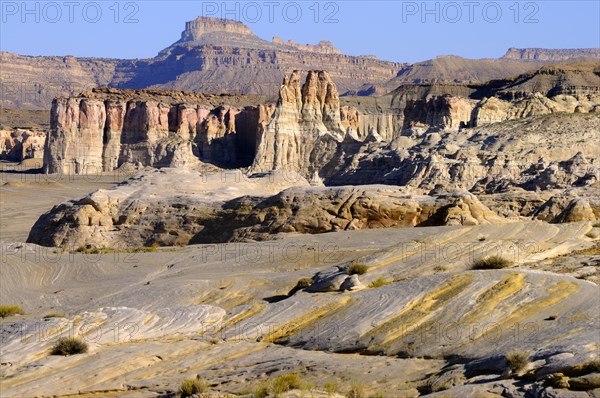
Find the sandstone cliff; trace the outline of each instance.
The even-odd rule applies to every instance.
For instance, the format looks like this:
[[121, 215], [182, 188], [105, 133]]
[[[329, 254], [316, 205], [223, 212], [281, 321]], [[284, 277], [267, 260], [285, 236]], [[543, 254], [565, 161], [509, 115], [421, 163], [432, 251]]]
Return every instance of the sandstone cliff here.
[[[477, 181], [486, 177], [492, 163], [484, 158], [485, 147], [462, 148], [476, 142], [463, 139], [481, 132], [472, 129], [523, 118], [562, 113], [583, 114], [590, 113], [595, 116], [565, 119], [577, 129], [593, 128], [600, 108], [600, 95], [596, 92], [600, 77], [594, 73], [595, 67], [586, 63], [541, 69], [535, 73], [482, 85], [451, 85], [443, 84], [404, 86], [383, 97], [340, 97], [335, 83], [326, 71], [310, 71], [301, 85], [301, 73], [297, 71], [286, 77], [280, 87], [277, 105], [265, 104], [265, 96], [220, 96], [159, 91], [95, 90], [77, 97], [56, 99], [52, 113], [52, 128], [46, 144], [45, 168], [47, 172], [83, 172], [86, 167], [109, 171], [126, 164], [157, 167], [174, 166], [193, 166], [200, 160], [224, 167], [251, 166], [252, 172], [284, 169], [294, 171], [317, 183], [323, 181], [332, 184], [379, 182], [422, 185], [426, 180], [435, 181], [435, 176], [423, 177], [423, 170], [429, 173], [441, 164], [462, 156], [473, 165], [483, 165], [483, 170], [468, 175], [455, 171], [450, 172], [463, 189], [473, 189]], [[581, 151], [587, 159], [595, 159], [591, 151], [572, 142], [573, 149], [556, 158], [543, 154], [523, 166], [522, 172], [539, 160], [565, 161]], [[500, 129], [499, 142], [505, 140], [506, 129]]]
[[84, 93], [78, 97], [58, 98], [54, 101], [51, 113], [51, 127], [45, 144], [44, 169], [46, 173], [95, 173], [101, 171], [111, 171], [125, 164], [137, 166], [166, 167], [185, 167], [197, 164], [198, 160], [233, 166], [251, 162], [254, 155], [254, 143], [261, 115], [257, 107], [248, 105], [262, 101], [261, 97], [217, 96], [156, 91], [123, 91], [107, 89]]
[[253, 172], [282, 169], [291, 170], [305, 176], [311, 176], [319, 172], [321, 167], [327, 163], [331, 154], [335, 152], [338, 144], [344, 139], [346, 131], [341, 121], [339, 97], [336, 87], [327, 72], [321, 71], [310, 71], [304, 84], [300, 87], [300, 74], [296, 71], [289, 76], [285, 78], [280, 90], [279, 100], [272, 118], [261, 132], [257, 147], [257, 153], [252, 168]]
[[[310, 72], [302, 89], [297, 71], [284, 80], [275, 112], [271, 120], [259, 133], [259, 141], [252, 171], [287, 169], [299, 173], [309, 179], [315, 176], [329, 184], [360, 184], [366, 182], [380, 182], [421, 185], [426, 181], [436, 181], [433, 170], [453, 176], [462, 188], [471, 189], [498, 165], [495, 152], [487, 154], [487, 144], [478, 138], [489, 130], [475, 130], [486, 125], [537, 116], [563, 113], [578, 114], [593, 113], [588, 117], [565, 118], [566, 122], [582, 133], [583, 139], [594, 140], [594, 130], [597, 126], [600, 95], [596, 92], [600, 77], [594, 73], [595, 67], [587, 64], [541, 69], [535, 73], [483, 85], [434, 85], [404, 86], [387, 96], [378, 98], [344, 97], [340, 100], [332, 80], [326, 72]], [[520, 173], [540, 162], [566, 161], [580, 152], [593, 163], [597, 153], [589, 147], [579, 145], [577, 140], [566, 140], [571, 150], [554, 152], [544, 143], [545, 152], [529, 159], [514, 158], [512, 153], [506, 154], [508, 160], [521, 162]], [[561, 146], [564, 138], [547, 128], [556, 124], [550, 119], [542, 123], [535, 122], [536, 134], [550, 133], [552, 145]], [[498, 142], [504, 142], [514, 125], [509, 123], [505, 128], [490, 128]], [[466, 158], [471, 166], [481, 170], [452, 171], [445, 168], [464, 167]], [[521, 144], [535, 154], [541, 149], [532, 141]], [[572, 87], [568, 95], [561, 87]], [[457, 166], [440, 166], [448, 162]]]

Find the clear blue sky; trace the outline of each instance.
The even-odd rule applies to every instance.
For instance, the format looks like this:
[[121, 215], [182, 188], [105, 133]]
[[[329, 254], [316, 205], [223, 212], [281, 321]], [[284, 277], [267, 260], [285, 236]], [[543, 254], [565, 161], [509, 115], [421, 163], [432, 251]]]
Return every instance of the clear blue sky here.
[[600, 46], [600, 0], [584, 1], [427, 1], [249, 1], [232, 2], [214, 1], [85, 1], [26, 2], [1, 0], [0, 50], [28, 55], [65, 55], [119, 58], [148, 58], [180, 38], [185, 22], [199, 15], [224, 16], [244, 22], [260, 37], [269, 40], [275, 35], [301, 43], [315, 43], [320, 40], [330, 40], [345, 53], [354, 55], [371, 54], [390, 61], [414, 62], [451, 54], [471, 58], [498, 58], [510, 47], [573, 48]]

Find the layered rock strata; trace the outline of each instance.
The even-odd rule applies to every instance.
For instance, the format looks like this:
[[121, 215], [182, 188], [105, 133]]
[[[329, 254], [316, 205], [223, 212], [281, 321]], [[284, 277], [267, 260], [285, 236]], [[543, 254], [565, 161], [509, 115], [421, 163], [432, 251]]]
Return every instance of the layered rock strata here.
[[199, 160], [232, 166], [239, 166], [250, 162], [254, 155], [254, 144], [261, 117], [268, 118], [270, 114], [248, 104], [260, 102], [261, 97], [188, 95], [158, 91], [124, 91], [105, 89], [83, 94], [77, 97], [55, 99], [51, 113], [51, 126], [45, 146], [44, 169], [46, 173], [72, 173], [79, 174], [102, 171], [111, 171], [125, 165], [160, 167], [186, 167], [196, 165]]

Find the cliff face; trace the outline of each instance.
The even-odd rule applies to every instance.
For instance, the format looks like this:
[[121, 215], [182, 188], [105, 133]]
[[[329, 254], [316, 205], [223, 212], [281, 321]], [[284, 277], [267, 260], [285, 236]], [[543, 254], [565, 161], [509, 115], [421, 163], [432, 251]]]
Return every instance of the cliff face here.
[[[51, 113], [51, 127], [45, 144], [44, 167], [46, 173], [86, 173], [102, 171], [111, 171], [125, 164], [156, 167], [184, 167], [192, 165], [200, 160], [233, 166], [239, 166], [252, 161], [253, 155], [253, 146], [247, 144], [256, 141], [256, 131], [259, 125], [260, 113], [257, 107], [245, 106], [245, 102], [255, 102], [256, 98], [226, 97], [195, 95], [184, 96], [161, 92], [154, 93], [126, 92], [106, 90], [98, 90], [91, 93], [84, 93], [81, 97], [58, 98], [54, 101]], [[225, 104], [215, 106], [217, 102], [225, 100]]]
[[109, 85], [113, 79], [119, 60], [111, 59], [63, 57], [55, 56], [24, 56], [0, 51], [0, 64], [2, 72], [0, 79], [0, 90], [2, 94], [0, 101], [0, 107], [26, 109], [50, 109], [52, 100], [59, 96], [71, 96], [95, 87]]
[[[495, 82], [488, 86], [454, 87], [455, 92], [462, 90], [469, 96], [437, 95], [444, 87], [426, 87], [404, 88], [389, 96], [377, 98], [344, 98], [341, 105], [331, 78], [324, 72], [310, 72], [302, 89], [296, 72], [284, 80], [276, 110], [271, 120], [260, 133], [258, 148], [252, 171], [278, 170], [284, 169], [296, 172], [309, 179], [331, 185], [382, 183], [416, 186], [425, 189], [434, 189], [437, 183], [468, 190], [475, 189], [495, 192], [512, 185], [532, 190], [546, 186], [547, 181], [557, 181], [553, 186], [564, 189], [574, 184], [585, 186], [596, 182], [597, 165], [593, 162], [598, 152], [572, 139], [563, 144], [563, 138], [547, 126], [559, 126], [550, 119], [545, 121], [544, 116], [554, 114], [578, 114], [595, 113], [600, 110], [600, 96], [593, 93], [596, 75], [588, 76], [590, 80], [575, 88], [573, 95], [560, 94], [550, 97], [534, 91], [508, 101], [507, 90], [522, 91], [533, 83], [549, 94], [557, 91], [539, 83], [544, 79], [545, 70], [504, 82]], [[516, 136], [507, 141], [516, 122], [502, 126], [506, 122], [537, 117], [541, 119], [531, 123], [546, 136], [548, 142], [536, 138]], [[593, 140], [598, 118], [594, 116], [566, 118], [565, 122], [585, 140]], [[563, 178], [570, 172], [556, 165], [582, 155], [580, 164], [585, 173], [576, 181]], [[501, 159], [495, 142], [505, 142], [504, 148], [518, 145]], [[570, 79], [564, 73], [560, 82], [565, 83]], [[585, 75], [585, 67], [574, 75]]]
[[[512, 120], [558, 113], [594, 113], [600, 111], [600, 95], [595, 94], [597, 75], [584, 67], [572, 70], [565, 67], [551, 74], [545, 69], [513, 79], [482, 85], [429, 85], [406, 86], [384, 97], [340, 97], [332, 77], [325, 71], [309, 71], [302, 85], [300, 72], [296, 71], [284, 79], [280, 87], [278, 105], [264, 104], [266, 98], [253, 96], [209, 96], [156, 91], [98, 90], [78, 97], [56, 99], [52, 113], [52, 128], [46, 144], [45, 167], [47, 172], [81, 172], [88, 167], [109, 171], [126, 164], [157, 167], [172, 166], [192, 166], [199, 160], [225, 167], [251, 166], [251, 172], [286, 169], [295, 172], [315, 183], [341, 184], [346, 182], [357, 184], [373, 181], [430, 186], [436, 172], [462, 175], [457, 180], [469, 189], [487, 175], [487, 171], [480, 171], [467, 178], [457, 165], [444, 165], [449, 156], [457, 158], [457, 147], [469, 133], [464, 130]], [[560, 94], [549, 97], [562, 84], [572, 88], [572, 95]], [[471, 161], [478, 162], [471, 148], [463, 155]], [[570, 158], [578, 152], [588, 153], [580, 149], [568, 152]], [[534, 91], [532, 87], [539, 87], [544, 93]], [[540, 154], [540, 160], [548, 156]]]

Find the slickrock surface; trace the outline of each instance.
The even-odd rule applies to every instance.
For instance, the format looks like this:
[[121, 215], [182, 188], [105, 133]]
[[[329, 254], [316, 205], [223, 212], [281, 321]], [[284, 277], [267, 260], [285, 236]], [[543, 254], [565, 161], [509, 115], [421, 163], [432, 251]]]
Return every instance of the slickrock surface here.
[[[198, 374], [210, 382], [213, 392], [238, 393], [253, 391], [263, 381], [294, 371], [324, 394], [325, 382], [338, 381], [338, 391], [345, 395], [353, 382], [360, 382], [369, 393], [381, 392], [385, 396], [416, 397], [444, 385], [447, 396], [502, 396], [504, 390], [517, 397], [570, 394], [569, 386], [558, 388], [547, 379], [560, 372], [576, 384], [579, 377], [593, 378], [594, 374], [576, 369], [597, 356], [597, 311], [598, 285], [563, 274], [528, 270], [542, 265], [552, 272], [547, 260], [565, 258], [574, 250], [589, 248], [596, 243], [586, 235], [595, 228], [588, 222], [555, 225], [537, 222], [486, 225], [350, 231], [321, 235], [288, 236], [278, 241], [197, 246], [145, 253], [46, 253], [44, 248], [29, 244], [3, 246], [5, 259], [0, 277], [0, 301], [21, 305], [29, 314], [2, 320], [2, 393], [8, 397], [103, 393], [118, 396], [158, 396], [176, 390], [181, 380]], [[357, 276], [365, 287], [381, 277], [387, 284], [354, 291], [330, 293], [308, 293], [309, 289], [286, 295], [299, 279], [343, 269], [355, 261], [367, 265], [367, 273]], [[58, 336], [70, 333], [86, 337], [90, 345], [89, 353], [63, 357], [47, 355]], [[494, 253], [515, 261], [509, 269], [472, 271], [473, 261]], [[509, 371], [504, 355], [515, 350], [525, 352], [529, 357], [522, 380]], [[48, 312], [63, 312], [63, 317], [40, 319]], [[53, 262], [37, 260], [44, 255], [55, 257]], [[302, 396], [300, 391], [285, 396]]]

